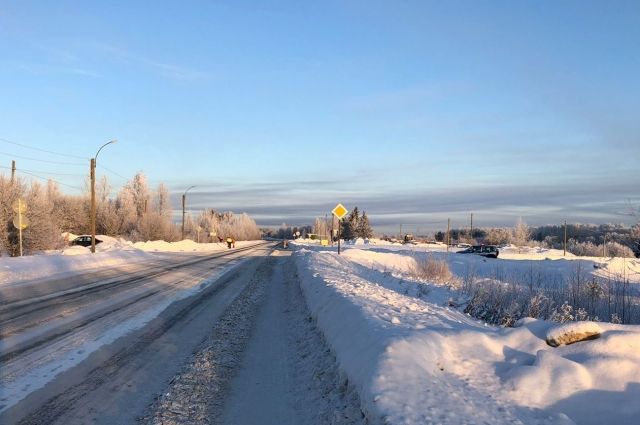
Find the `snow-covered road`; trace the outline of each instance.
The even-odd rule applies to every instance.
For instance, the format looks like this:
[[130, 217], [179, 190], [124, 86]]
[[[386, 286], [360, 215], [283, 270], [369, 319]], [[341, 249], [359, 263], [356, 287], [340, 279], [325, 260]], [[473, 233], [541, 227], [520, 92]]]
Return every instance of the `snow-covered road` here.
[[[245, 260], [256, 259], [249, 264], [255, 264], [266, 257], [272, 246], [261, 244], [255, 248], [243, 249], [212, 255], [199, 255], [162, 263], [142, 263], [132, 267], [130, 274], [117, 277], [106, 273], [65, 278], [48, 285], [46, 281], [7, 286], [0, 312], [3, 325], [0, 337], [0, 413], [1, 423], [13, 423], [28, 415], [27, 423], [48, 423], [59, 416], [69, 418], [68, 413], [78, 410], [77, 401], [69, 401], [70, 393], [76, 398], [92, 398], [100, 407], [105, 399], [114, 399], [113, 395], [105, 396], [103, 387], [118, 380], [90, 378], [99, 370], [117, 368], [117, 376], [130, 387], [135, 380], [131, 376], [139, 376], [139, 385], [143, 388], [153, 389], [153, 382], [161, 386], [160, 377], [175, 370], [204, 337], [212, 322], [237, 295], [251, 274], [251, 266], [234, 267]], [[196, 306], [217, 303], [217, 308], [203, 309], [209, 312], [192, 320], [188, 332], [172, 336], [178, 324], [195, 314]], [[151, 343], [158, 345], [155, 336], [185, 341], [169, 343], [149, 353]], [[101, 408], [93, 408], [94, 416], [101, 417]], [[141, 400], [154, 394], [150, 391], [142, 393]], [[68, 389], [85, 388], [83, 394]], [[121, 375], [120, 369], [128, 369], [127, 375]], [[145, 406], [144, 401], [136, 401], [140, 408]]]

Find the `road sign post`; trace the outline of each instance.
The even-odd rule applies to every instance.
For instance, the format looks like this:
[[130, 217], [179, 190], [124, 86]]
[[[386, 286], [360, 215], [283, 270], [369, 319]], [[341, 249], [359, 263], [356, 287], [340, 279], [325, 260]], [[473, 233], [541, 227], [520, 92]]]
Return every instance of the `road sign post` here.
[[332, 210], [332, 214], [338, 218], [338, 255], [340, 255], [341, 247], [341, 221], [344, 216], [348, 213], [348, 210], [340, 203]]
[[19, 198], [13, 203], [12, 207], [14, 211], [17, 214], [12, 221], [14, 226], [18, 229], [19, 235], [19, 255], [23, 257], [23, 243], [22, 230], [28, 227], [29, 223], [26, 217], [23, 217], [23, 213], [25, 213], [27, 209], [27, 204]]

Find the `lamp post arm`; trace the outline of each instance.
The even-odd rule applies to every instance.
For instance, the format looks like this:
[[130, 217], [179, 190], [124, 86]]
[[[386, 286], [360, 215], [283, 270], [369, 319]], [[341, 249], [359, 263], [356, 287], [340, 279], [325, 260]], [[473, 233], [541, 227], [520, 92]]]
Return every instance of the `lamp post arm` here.
[[98, 159], [97, 158], [101, 150], [105, 147], [110, 144], [116, 143], [118, 141], [114, 140], [111, 140], [100, 147], [97, 152], [95, 156], [94, 155], [94, 159]]

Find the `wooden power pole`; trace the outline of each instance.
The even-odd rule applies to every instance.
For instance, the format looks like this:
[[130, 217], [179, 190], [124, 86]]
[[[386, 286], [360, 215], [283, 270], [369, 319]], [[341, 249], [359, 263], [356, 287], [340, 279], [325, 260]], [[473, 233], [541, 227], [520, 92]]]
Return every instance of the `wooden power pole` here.
[[16, 168], [16, 164], [15, 160], [12, 160], [11, 175], [11, 184], [13, 185], [15, 178]]
[[95, 187], [95, 174], [96, 162], [95, 158], [90, 158], [90, 168], [91, 190], [91, 212], [90, 223], [92, 240], [91, 243], [91, 252], [95, 254], [96, 222], [96, 210]]
[[447, 252], [449, 252], [450, 240], [450, 218], [448, 218], [447, 225], [447, 234], [446, 238], [447, 248]]
[[185, 212], [186, 196], [186, 192], [182, 194], [182, 221], [181, 236], [181, 240], [184, 240], [185, 236]]
[[566, 256], [567, 240], [567, 223], [565, 219], [564, 226], [564, 251], [563, 256]]

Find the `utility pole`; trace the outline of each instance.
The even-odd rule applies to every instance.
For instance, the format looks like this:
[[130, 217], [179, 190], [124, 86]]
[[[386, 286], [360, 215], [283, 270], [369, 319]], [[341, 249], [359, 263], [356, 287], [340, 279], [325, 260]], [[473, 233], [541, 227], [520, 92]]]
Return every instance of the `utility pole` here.
[[18, 215], [19, 243], [19, 249], [20, 257], [24, 256], [23, 255], [23, 239], [22, 230], [23, 225], [22, 220], [22, 214], [21, 210], [22, 210], [21, 200], [22, 199], [18, 198], [18, 208], [19, 210]]
[[450, 240], [450, 218], [448, 218], [447, 225], [447, 233], [446, 238], [447, 252], [449, 252]]
[[191, 189], [195, 187], [196, 186], [192, 186], [185, 190], [185, 191], [182, 195], [182, 240], [184, 240], [185, 236], [185, 216], [186, 196], [187, 192]]
[[564, 226], [564, 251], [563, 256], [566, 256], [567, 240], [567, 223], [565, 219]]
[[606, 257], [606, 232], [603, 237], [603, 258]]
[[90, 168], [91, 190], [91, 206], [90, 213], [91, 215], [90, 220], [91, 234], [92, 238], [91, 247], [91, 252], [95, 254], [96, 226], [96, 211], [95, 188], [95, 174], [96, 164], [97, 158], [100, 152], [104, 147], [108, 145], [116, 142], [116, 140], [111, 140], [100, 147], [94, 157], [90, 159]]
[[12, 160], [11, 175], [11, 185], [13, 185], [15, 178], [16, 168], [16, 164], [15, 160]]
[[472, 242], [474, 238], [473, 235], [473, 213], [471, 213], [470, 216], [470, 231], [471, 233], [470, 236]]
[[400, 241], [404, 240], [403, 239], [402, 234], [402, 224], [400, 224], [399, 227], [399, 232], [400, 230], [399, 237]]
[[91, 248], [91, 252], [95, 253], [96, 215], [95, 185], [95, 174], [96, 162], [95, 158], [90, 158], [90, 168], [91, 190], [91, 202], [90, 211], [91, 215], [90, 220], [91, 233], [92, 237]]
[[182, 194], [182, 217], [181, 236], [181, 240], [184, 240], [185, 232], [185, 208], [186, 192]]

